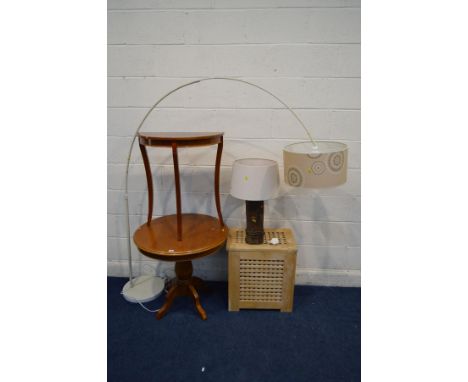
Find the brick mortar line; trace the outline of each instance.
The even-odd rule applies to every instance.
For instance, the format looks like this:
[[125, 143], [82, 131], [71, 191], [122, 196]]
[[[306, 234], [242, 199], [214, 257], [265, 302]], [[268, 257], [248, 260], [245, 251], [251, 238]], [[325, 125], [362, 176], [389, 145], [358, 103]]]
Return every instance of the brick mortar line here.
[[[259, 76], [253, 77], [249, 76], [248, 79], [361, 79], [361, 76]], [[193, 79], [193, 76], [176, 76], [178, 77], [170, 76], [144, 75], [127, 75], [129, 76], [121, 75], [108, 75], [107, 78], [110, 79], [139, 79], [146, 78], [169, 79]], [[232, 78], [243, 78], [245, 76], [238, 77], [236, 76]]]
[[295, 10], [301, 10], [308, 9], [312, 10], [323, 9], [331, 10], [340, 9], [361, 9], [361, 7], [355, 6], [335, 6], [337, 7], [329, 6], [291, 6], [289, 7], [260, 7], [248, 8], [250, 7], [242, 8], [180, 8], [109, 8], [108, 7], [107, 12], [112, 13], [123, 13], [127, 12], [131, 13], [146, 12], [176, 12], [180, 13], [191, 12], [189, 13], [201, 12], [210, 13], [207, 11], [221, 12], [225, 11], [242, 12], [246, 12], [260, 10], [270, 10], [274, 11]]
[[361, 42], [295, 42], [275, 43], [271, 42], [233, 43], [226, 43], [222, 44], [216, 43], [192, 43], [179, 42], [175, 43], [108, 43], [107, 46], [240, 46], [263, 45], [268, 45], [281, 46], [285, 45], [292, 46], [317, 45], [361, 45]]
[[[182, 109], [189, 110], [204, 110], [208, 111], [225, 110], [266, 110], [264, 111], [273, 110], [283, 110], [287, 111], [287, 109], [279, 107], [260, 108], [256, 107], [250, 107], [226, 108], [221, 107], [217, 108], [213, 107], [208, 107], [204, 108], [198, 107], [184, 107], [176, 106], [172, 107], [168, 106], [158, 107], [157, 111], [158, 110], [178, 110]], [[360, 107], [356, 109], [346, 108], [299, 108], [292, 107], [291, 110], [310, 110], [331, 111], [361, 111]], [[125, 106], [107, 106], [107, 109], [142, 109], [147, 110], [152, 106], [137, 106], [127, 105]]]
[[[198, 165], [184, 164], [180, 164], [179, 167], [191, 168], [196, 169], [194, 168], [199, 168], [214, 169], [215, 165]], [[154, 166], [155, 167], [164, 167], [173, 168], [173, 164], [161, 164]], [[126, 163], [108, 163], [108, 165], [113, 166], [122, 166], [122, 167], [126, 166]], [[139, 163], [132, 163], [131, 162], [130, 167], [135, 166], [139, 166], [143, 167], [144, 166], [143, 162]], [[231, 165], [223, 165], [222, 163], [221, 168], [230, 168], [233, 166]], [[285, 167], [280, 164], [279, 165], [280, 169]]]
[[[255, 140], [257, 141], [261, 140], [265, 140], [272, 141], [270, 140], [281, 141], [304, 141], [308, 139], [306, 138], [277, 138], [273, 137], [261, 138], [242, 137], [238, 138], [234, 138], [224, 137], [224, 142], [229, 141], [236, 141]], [[361, 143], [361, 141], [355, 140], [350, 140], [338, 138], [326, 138], [322, 139], [316, 139], [319, 140], [330, 140], [339, 139], [340, 141], [352, 143]], [[111, 138], [131, 139], [134, 137], [132, 136], [121, 136], [109, 135], [106, 137]]]
[[185, 43], [181, 42], [173, 43], [131, 43], [124, 42], [120, 43], [111, 43], [105, 44], [110, 47], [118, 46], [116, 47], [139, 46], [172, 46], [170, 45], [179, 46], [209, 46], [213, 47], [234, 46], [271, 45], [269, 46], [307, 46], [312, 45], [325, 46], [330, 45], [328, 46], [344, 45], [342, 46], [354, 45], [361, 45], [361, 42], [254, 42], [224, 43]]
[[[108, 165], [126, 165], [126, 164], [125, 160], [124, 162], [107, 162]], [[352, 167], [348, 166], [348, 170], [357, 170], [361, 171], [363, 169], [360, 167]], [[137, 164], [141, 164], [144, 162], [131, 162], [131, 165]], [[157, 164], [154, 166], [163, 166]], [[203, 166], [207, 166], [205, 165], [200, 165]], [[179, 165], [182, 166], [182, 164]], [[227, 166], [229, 165], [224, 165]], [[240, 157], [239, 159], [241, 159]], [[169, 166], [168, 164], [167, 166]]]
[[[348, 193], [340, 195], [338, 194], [322, 194], [316, 193], [315, 196], [322, 198], [347, 198], [345, 197], [354, 198], [361, 198], [362, 194], [354, 194]], [[181, 191], [182, 194], [211, 194], [215, 191]], [[122, 188], [107, 188], [106, 191], [117, 192], [123, 192], [126, 190]], [[146, 190], [129, 190], [128, 192], [129, 194], [136, 193], [145, 193], [148, 191]], [[310, 197], [310, 195], [292, 194], [288, 193], [287, 195], [291, 197]], [[164, 191], [172, 190], [174, 188], [162, 188], [163, 192]], [[220, 192], [220, 195], [230, 195], [230, 193], [224, 192]], [[359, 171], [361, 170], [356, 170]]]
[[[292, 221], [300, 223], [325, 223], [327, 224], [332, 223], [337, 224], [335, 223], [344, 224], [361, 225], [362, 221], [348, 221], [326, 220], [309, 220], [293, 219], [289, 219], [283, 218], [285, 219], [265, 219], [265, 221], [275, 221], [279, 222]], [[146, 220], [146, 215], [141, 214], [130, 214], [130, 217], [142, 217], [142, 225]], [[241, 220], [245, 220], [245, 217], [241, 217], [237, 218], [233, 217], [227, 217], [229, 218], [223, 217], [227, 220], [232, 219]], [[121, 214], [106, 213], [111, 216], [120, 216], [124, 217], [127, 215]], [[154, 215], [153, 218], [161, 217], [161, 215]], [[162, 215], [165, 216], [167, 215]]]
[[[359, 76], [339, 76], [335, 77], [329, 76], [232, 76], [232, 78], [253, 80], [260, 79], [264, 80], [265, 79], [277, 80], [278, 79], [307, 79], [331, 80], [350, 79], [354, 79], [359, 80], [362, 78]], [[187, 76], [166, 76], [144, 75], [132, 75], [124, 76], [126, 75], [112, 76], [107, 75], [107, 79], [119, 79], [123, 80], [132, 79], [143, 79], [147, 78], [154, 79], [152, 78], [165, 79], [177, 80], [179, 79], [192, 80], [196, 80], [201, 77]]]
[[[361, 195], [345, 194], [347, 195], [316, 195], [317, 197], [324, 198], [331, 198], [338, 199], [336, 198], [349, 199], [354, 199], [356, 198], [361, 199]], [[213, 194], [213, 192], [207, 191], [206, 192], [200, 191], [181, 191], [181, 194]], [[310, 197], [310, 195], [292, 195], [286, 194], [288, 195], [282, 195], [277, 198], [279, 198], [284, 196], [293, 197], [295, 198], [304, 196], [305, 197]], [[107, 189], [107, 191], [120, 192], [124, 193], [125, 189]], [[129, 194], [136, 193], [147, 193], [146, 189], [141, 191], [129, 191]], [[226, 196], [230, 196], [230, 193], [220, 193], [220, 195]], [[107, 213], [109, 214], [122, 215], [126, 214], [120, 213]], [[141, 214], [131, 214], [130, 215], [138, 216]], [[173, 190], [171, 189], [163, 189], [163, 191]]]
[[[297, 247], [306, 247], [325, 248], [335, 248], [354, 249], [360, 249], [363, 247], [359, 246], [339, 245], [333, 245], [327, 246], [323, 245], [307, 244], [300, 244], [296, 243]], [[125, 237], [121, 237], [109, 236], [106, 238], [119, 239], [123, 239], [127, 240], [127, 238]]]

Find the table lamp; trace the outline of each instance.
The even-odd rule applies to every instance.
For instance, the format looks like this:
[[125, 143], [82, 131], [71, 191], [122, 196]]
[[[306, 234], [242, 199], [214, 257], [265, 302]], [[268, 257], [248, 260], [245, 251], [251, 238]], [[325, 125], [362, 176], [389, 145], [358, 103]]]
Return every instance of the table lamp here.
[[249, 244], [262, 244], [264, 241], [264, 230], [263, 226], [264, 214], [264, 200], [272, 199], [277, 197], [279, 188], [279, 176], [278, 163], [272, 160], [259, 158], [245, 158], [234, 161], [232, 169], [231, 186], [230, 194], [235, 197], [246, 201], [246, 221], [247, 219], [245, 241]]

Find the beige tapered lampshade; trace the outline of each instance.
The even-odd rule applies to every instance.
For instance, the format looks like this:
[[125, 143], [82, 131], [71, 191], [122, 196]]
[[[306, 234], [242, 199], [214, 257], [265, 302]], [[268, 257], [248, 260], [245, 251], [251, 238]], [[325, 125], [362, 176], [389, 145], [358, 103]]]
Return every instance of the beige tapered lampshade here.
[[273, 160], [258, 158], [245, 158], [234, 161], [232, 169], [231, 186], [231, 195], [239, 199], [251, 201], [262, 201], [272, 199], [277, 197], [279, 188], [279, 174], [278, 163]]
[[287, 146], [283, 149], [284, 169], [284, 178], [286, 183], [295, 187], [318, 188], [332, 187], [340, 185], [346, 182], [347, 176], [347, 158], [348, 150], [347, 145], [339, 142], [331, 141], [307, 141], [292, 144]]

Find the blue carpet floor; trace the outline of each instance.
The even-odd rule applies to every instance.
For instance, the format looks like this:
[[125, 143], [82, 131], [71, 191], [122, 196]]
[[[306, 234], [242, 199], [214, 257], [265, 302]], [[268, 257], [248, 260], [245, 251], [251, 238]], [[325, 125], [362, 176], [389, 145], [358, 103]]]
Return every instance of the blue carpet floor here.
[[[294, 382], [337, 381], [343, 382], [360, 380], [360, 288], [350, 288], [295, 286], [294, 313], [281, 313], [277, 311], [245, 310], [238, 312], [227, 312], [227, 284], [210, 282], [200, 294], [202, 304], [208, 315], [206, 322], [200, 319], [189, 296], [177, 298], [166, 316], [161, 320], [156, 320], [154, 314], [146, 311], [138, 305], [126, 302], [119, 293], [127, 280], [123, 278], [108, 278], [108, 381], [115, 382], [179, 381], [256, 382], [290, 381]], [[161, 296], [156, 300], [146, 305], [154, 310], [162, 305], [165, 297]]]

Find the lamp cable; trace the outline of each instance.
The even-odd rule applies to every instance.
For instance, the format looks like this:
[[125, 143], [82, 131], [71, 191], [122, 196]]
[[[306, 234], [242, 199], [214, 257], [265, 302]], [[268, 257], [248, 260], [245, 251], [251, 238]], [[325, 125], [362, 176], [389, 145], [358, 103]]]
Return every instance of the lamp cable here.
[[[157, 276], [161, 263], [157, 263], [159, 264], [155, 267], [154, 267], [148, 264], [144, 264], [143, 267], [149, 268], [154, 275]], [[156, 309], [152, 310], [147, 307], [140, 301], [136, 300], [135, 302], [136, 302], [145, 310], [151, 313], [157, 313], [161, 308]], [[163, 278], [164, 282], [164, 292], [166, 293], [168, 292], [167, 288], [167, 284], [168, 280], [167, 274], [165, 274]], [[121, 291], [121, 295], [125, 292]]]

